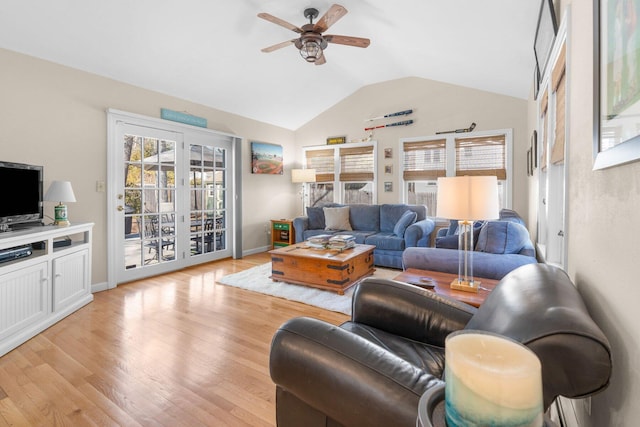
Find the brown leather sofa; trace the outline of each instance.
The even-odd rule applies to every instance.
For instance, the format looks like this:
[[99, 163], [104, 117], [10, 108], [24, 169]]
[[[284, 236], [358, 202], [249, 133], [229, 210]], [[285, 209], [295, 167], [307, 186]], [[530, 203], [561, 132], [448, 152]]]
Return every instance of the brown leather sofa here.
[[532, 264], [518, 268], [504, 277], [482, 306], [478, 309], [408, 284], [375, 278], [364, 279], [354, 293], [352, 319], [339, 326], [309, 318], [295, 318], [285, 323], [273, 337], [270, 358], [270, 374], [276, 385], [276, 413], [278, 427], [320, 426], [343, 427], [368, 426], [415, 426], [418, 402], [423, 392], [443, 382], [445, 358], [444, 343], [447, 334], [460, 329], [484, 330], [507, 336], [528, 346], [541, 360], [545, 411], [558, 395], [574, 398], [587, 396], [600, 391], [608, 385], [612, 367], [609, 342], [589, 315], [580, 295], [566, 274], [561, 270], [545, 264]]

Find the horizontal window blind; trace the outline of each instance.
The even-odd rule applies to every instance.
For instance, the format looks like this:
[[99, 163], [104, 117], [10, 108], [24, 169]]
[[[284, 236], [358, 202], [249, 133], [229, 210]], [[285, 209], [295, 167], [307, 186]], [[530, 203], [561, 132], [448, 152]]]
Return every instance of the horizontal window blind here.
[[334, 149], [328, 149], [324, 150], [306, 150], [306, 168], [316, 170], [316, 182], [330, 182], [334, 181], [335, 174], [334, 153]]
[[404, 180], [408, 181], [431, 180], [446, 176], [446, 151], [445, 147], [446, 143], [445, 139], [437, 140], [404, 142], [403, 147], [403, 176]]
[[456, 176], [471, 175], [487, 175], [496, 176], [500, 180], [506, 180], [506, 140], [505, 135], [496, 135], [492, 136], [464, 138], [456, 138], [455, 142], [456, 164]]
[[340, 160], [340, 171], [339, 180], [343, 182], [353, 182], [374, 181], [374, 150], [372, 145], [367, 146], [340, 148], [339, 152]]

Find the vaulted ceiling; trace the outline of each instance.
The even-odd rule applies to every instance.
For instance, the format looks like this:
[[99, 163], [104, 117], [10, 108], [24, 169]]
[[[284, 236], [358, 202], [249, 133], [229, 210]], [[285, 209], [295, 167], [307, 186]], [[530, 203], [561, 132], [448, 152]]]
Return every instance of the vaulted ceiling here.
[[540, 0], [334, 0], [349, 11], [325, 33], [369, 38], [372, 42], [367, 49], [331, 44], [325, 51], [327, 63], [320, 66], [304, 62], [293, 45], [267, 54], [260, 49], [297, 37], [296, 33], [257, 17], [257, 13], [266, 12], [297, 26], [307, 23], [302, 11], [308, 7], [318, 8], [321, 16], [335, 2], [327, 0], [226, 0], [55, 0], [4, 1], [0, 8], [0, 47], [19, 52], [275, 125], [294, 130], [363, 86], [404, 77], [415, 76], [527, 99], [533, 78], [534, 66], [533, 44]]

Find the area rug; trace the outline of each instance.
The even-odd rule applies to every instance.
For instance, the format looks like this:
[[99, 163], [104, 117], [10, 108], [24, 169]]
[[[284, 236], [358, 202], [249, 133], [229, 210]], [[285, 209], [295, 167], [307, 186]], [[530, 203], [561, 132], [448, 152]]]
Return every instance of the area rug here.
[[[282, 282], [275, 282], [270, 279], [271, 271], [271, 262], [223, 277], [217, 282], [226, 285], [241, 288], [286, 299], [350, 315], [351, 311], [351, 301], [355, 285], [348, 289], [343, 296], [336, 293], [310, 287]], [[400, 274], [399, 270], [376, 268], [374, 277], [392, 278]]]

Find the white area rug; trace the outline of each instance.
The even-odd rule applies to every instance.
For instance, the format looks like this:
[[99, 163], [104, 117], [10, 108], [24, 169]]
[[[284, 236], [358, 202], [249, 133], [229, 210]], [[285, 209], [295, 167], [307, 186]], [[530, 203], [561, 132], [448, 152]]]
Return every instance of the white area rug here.
[[[267, 263], [238, 273], [225, 276], [218, 280], [219, 283], [291, 300], [350, 315], [351, 311], [351, 301], [355, 285], [348, 289], [343, 296], [337, 293], [299, 285], [273, 281], [269, 278], [271, 274], [271, 263]], [[399, 270], [376, 268], [374, 277], [392, 278], [401, 273]]]

